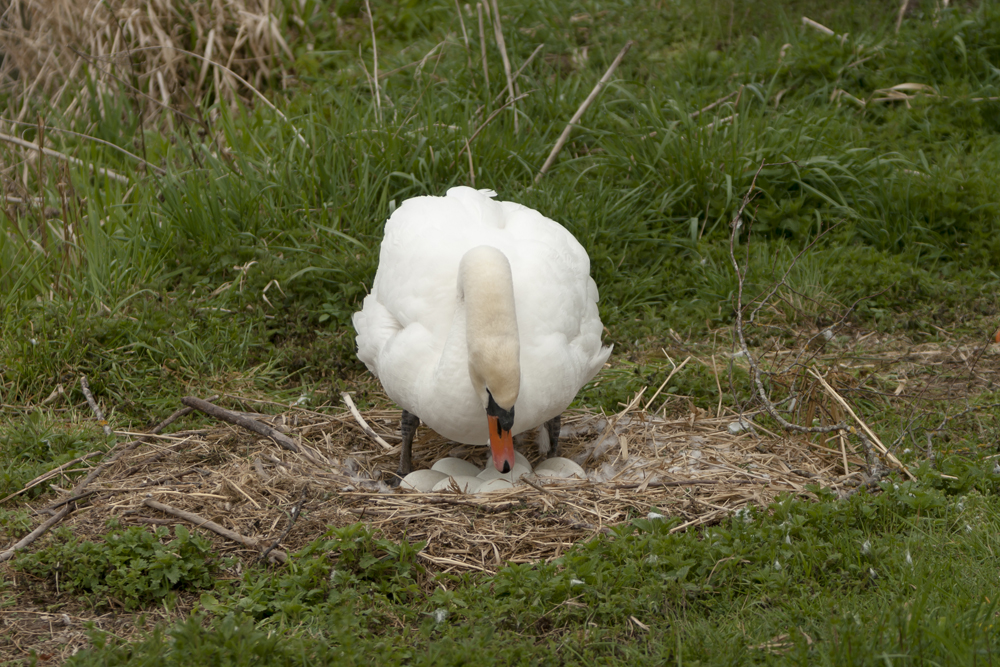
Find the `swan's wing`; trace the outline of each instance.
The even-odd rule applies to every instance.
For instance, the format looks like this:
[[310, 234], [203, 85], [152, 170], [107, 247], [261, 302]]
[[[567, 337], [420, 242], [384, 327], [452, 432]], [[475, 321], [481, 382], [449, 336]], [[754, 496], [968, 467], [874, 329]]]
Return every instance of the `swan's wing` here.
[[419, 197], [406, 200], [387, 221], [374, 286], [354, 321], [358, 334], [359, 356], [380, 379], [389, 396], [408, 409], [415, 410], [425, 392], [434, 390], [430, 377], [435, 372], [467, 376], [467, 369], [437, 368], [456, 315], [458, 266], [466, 251], [483, 244], [499, 248], [509, 259], [514, 277], [517, 315], [522, 344], [522, 398], [538, 403], [540, 411], [558, 414], [605, 363], [611, 350], [601, 345], [602, 326], [597, 309], [598, 295], [586, 251], [565, 228], [535, 211], [515, 203], [493, 201], [494, 192], [461, 187], [450, 189], [445, 197]]

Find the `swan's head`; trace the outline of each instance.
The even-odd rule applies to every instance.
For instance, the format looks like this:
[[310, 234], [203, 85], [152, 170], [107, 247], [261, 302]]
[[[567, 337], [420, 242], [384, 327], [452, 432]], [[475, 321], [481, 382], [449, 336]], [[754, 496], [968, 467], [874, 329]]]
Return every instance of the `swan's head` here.
[[520, 389], [519, 338], [515, 311], [512, 276], [509, 262], [501, 250], [488, 246], [480, 246], [467, 252], [462, 259], [459, 272], [459, 291], [465, 305], [470, 378], [486, 412], [494, 464], [499, 472], [507, 473], [512, 469], [515, 461], [512, 434], [514, 419], [514, 405]]

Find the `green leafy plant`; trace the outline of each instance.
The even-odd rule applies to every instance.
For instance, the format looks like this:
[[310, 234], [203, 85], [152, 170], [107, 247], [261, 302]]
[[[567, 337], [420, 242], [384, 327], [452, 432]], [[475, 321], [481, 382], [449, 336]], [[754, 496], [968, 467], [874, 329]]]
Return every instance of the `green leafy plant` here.
[[98, 601], [111, 597], [130, 610], [165, 597], [174, 589], [211, 587], [220, 565], [219, 559], [213, 556], [210, 541], [179, 524], [174, 527], [175, 538], [165, 543], [170, 531], [163, 526], [153, 531], [138, 527], [111, 531], [102, 542], [85, 541], [70, 536], [66, 530], [58, 534], [54, 543], [36, 552], [19, 556], [14, 562], [14, 567], [26, 573], [43, 578], [64, 591], [91, 594]]

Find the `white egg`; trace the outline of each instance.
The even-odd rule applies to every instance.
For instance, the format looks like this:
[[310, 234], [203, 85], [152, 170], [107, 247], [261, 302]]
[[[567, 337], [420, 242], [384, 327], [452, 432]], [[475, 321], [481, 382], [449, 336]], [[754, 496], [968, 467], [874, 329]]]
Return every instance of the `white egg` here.
[[[524, 455], [519, 452], [515, 451], [515, 464], [519, 464], [524, 466], [531, 470], [532, 466], [529, 460]], [[496, 467], [493, 464], [493, 457], [491, 452], [488, 456], [486, 463], [486, 468]]]
[[530, 468], [517, 463], [511, 472], [505, 473], [499, 472], [492, 464], [488, 466], [476, 476], [480, 479], [486, 481], [497, 479], [517, 480], [524, 475], [532, 473]]
[[453, 457], [446, 457], [435, 462], [432, 467], [432, 470], [441, 472], [449, 476], [466, 476], [475, 477], [479, 472], [479, 468], [473, 464], [461, 459]]
[[462, 493], [475, 493], [481, 486], [484, 481], [472, 476], [457, 475], [453, 477], [447, 477], [437, 482], [431, 490], [434, 492], [447, 492], [453, 490], [453, 483], [460, 489]]
[[506, 479], [497, 478], [485, 482], [478, 489], [477, 493], [488, 493], [502, 491], [508, 491], [514, 488], [512, 484]]
[[418, 470], [406, 475], [401, 482], [400, 487], [421, 492], [427, 492], [431, 491], [435, 484], [448, 477], [444, 473], [432, 470]]
[[565, 478], [576, 477], [582, 479], [586, 479], [586, 474], [582, 467], [570, 459], [559, 457], [554, 457], [541, 462], [535, 469], [535, 473], [540, 476], [549, 476]]

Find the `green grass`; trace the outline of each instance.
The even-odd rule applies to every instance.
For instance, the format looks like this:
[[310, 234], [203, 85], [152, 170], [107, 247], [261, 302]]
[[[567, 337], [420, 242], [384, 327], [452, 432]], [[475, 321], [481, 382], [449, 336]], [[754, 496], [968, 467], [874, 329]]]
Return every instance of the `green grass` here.
[[[997, 325], [1000, 254], [1000, 104], [980, 99], [1000, 95], [1000, 4], [968, 2], [946, 10], [926, 1], [894, 31], [899, 2], [736, 0], [646, 2], [503, 2], [505, 37], [515, 68], [542, 42], [546, 48], [520, 78], [519, 133], [508, 111], [484, 127], [471, 145], [476, 184], [538, 209], [566, 225], [589, 251], [609, 340], [616, 345], [613, 367], [580, 395], [580, 405], [609, 410], [665, 375], [660, 347], [679, 353], [673, 333], [695, 348], [732, 323], [736, 280], [729, 263], [729, 224], [762, 161], [756, 198], [744, 214], [752, 229], [747, 295], [764, 292], [808, 244], [764, 322], [780, 329], [752, 329], [754, 344], [827, 326], [859, 298], [848, 324], [920, 342], [986, 337]], [[350, 318], [374, 277], [383, 220], [405, 198], [472, 183], [464, 144], [495, 108], [503, 77], [499, 53], [489, 42], [490, 90], [483, 80], [476, 29], [467, 55], [452, 1], [375, 3], [380, 71], [431, 59], [383, 78], [381, 121], [357, 53], [371, 66], [372, 44], [360, 2], [286, 3], [293, 85], [270, 80], [264, 90], [290, 121], [261, 106], [231, 110], [209, 94], [194, 114], [211, 120], [208, 135], [141, 127], [129, 97], [108, 97], [84, 111], [75, 128], [136, 153], [144, 129], [146, 158], [167, 168], [166, 176], [143, 175], [118, 152], [68, 136], [46, 135], [48, 145], [131, 176], [129, 185], [92, 177], [81, 170], [28, 172], [26, 187], [50, 209], [0, 208], [0, 495], [15, 491], [46, 469], [108, 445], [89, 419], [77, 381], [85, 373], [115, 428], [144, 429], [175, 409], [182, 394], [250, 393], [285, 403], [306, 395], [313, 407], [336, 403], [340, 389], [358, 389], [360, 405], [379, 401], [355, 356]], [[429, 577], [414, 556], [417, 545], [388, 544], [358, 526], [329, 534], [276, 572], [250, 568], [237, 583], [213, 582], [195, 616], [128, 644], [95, 631], [95, 648], [73, 657], [72, 664], [319, 664], [324, 663], [437, 664], [992, 664], [997, 650], [997, 476], [982, 444], [995, 442], [995, 410], [949, 425], [950, 448], [970, 451], [938, 460], [950, 482], [924, 469], [919, 482], [845, 500], [791, 500], [701, 531], [669, 535], [670, 524], [639, 518], [549, 564], [508, 566], [495, 577]], [[14, 566], [48, 582], [57, 564], [83, 555], [96, 565], [72, 593], [99, 607], [128, 585], [141, 587], [143, 609], [206, 585], [215, 565], [193, 537], [179, 554], [149, 531], [92, 544], [57, 536]], [[738, 364], [721, 396], [706, 365], [690, 363], [665, 390], [706, 409], [746, 402], [750, 386]], [[533, 180], [561, 130], [628, 39], [636, 43], [542, 182]], [[910, 419], [891, 401], [870, 392], [849, 398], [891, 440]], [[903, 83], [931, 85], [938, 95], [880, 104], [878, 91]], [[14, 500], [0, 514], [4, 536], [22, 536], [32, 524]], [[68, 128], [70, 120], [38, 98], [25, 116]], [[934, 427], [953, 405], [942, 400], [920, 422]], [[836, 38], [800, 26], [803, 14], [832, 28]], [[694, 119], [690, 114], [739, 89], [743, 92]], [[41, 403], [62, 383], [69, 399]], [[969, 400], [985, 405], [997, 399], [990, 388]], [[918, 469], [922, 444], [903, 458]], [[895, 386], [875, 378], [874, 388], [891, 395]], [[727, 339], [713, 349], [723, 369]]]
[[[762, 160], [759, 196], [751, 207], [756, 261], [751, 283], [768, 284], [770, 258], [789, 256], [825, 230], [835, 227], [804, 259], [790, 286], [818, 296], [821, 304], [845, 304], [867, 295], [853, 319], [889, 330], [901, 327], [899, 313], [932, 303], [950, 316], [972, 299], [994, 313], [1000, 247], [995, 186], [998, 179], [1000, 114], [995, 103], [970, 101], [998, 93], [998, 11], [993, 2], [931, 14], [930, 4], [905, 22], [898, 38], [891, 29], [896, 10], [887, 4], [734, 3], [668, 3], [664, 6], [513, 3], [505, 5], [511, 58], [521, 63], [541, 41], [550, 57], [537, 58], [518, 83], [530, 95], [519, 104], [520, 134], [506, 113], [487, 125], [472, 144], [478, 186], [535, 207], [563, 222], [587, 247], [602, 295], [601, 313], [619, 349], [660, 347], [666, 326], [690, 336], [731, 322], [734, 280], [726, 258], [728, 223]], [[234, 114], [221, 107], [211, 130], [225, 148], [146, 130], [147, 157], [170, 167], [165, 178], [141, 177], [121, 155], [94, 144], [66, 144], [66, 149], [139, 178], [133, 187], [74, 174], [65, 206], [52, 175], [41, 190], [58, 212], [44, 234], [36, 214], [0, 215], [0, 299], [3, 305], [2, 370], [6, 404], [28, 404], [51, 391], [53, 379], [70, 370], [100, 378], [99, 392], [114, 398], [125, 418], [152, 421], [176, 394], [230, 374], [236, 382], [284, 386], [331, 381], [343, 384], [359, 374], [349, 319], [374, 275], [382, 221], [400, 200], [471, 182], [463, 141], [481, 125], [499, 88], [499, 54], [491, 50], [492, 89], [486, 92], [479, 66], [469, 67], [452, 4], [443, 2], [386, 8], [378, 33], [382, 71], [413, 63], [444, 40], [435, 58], [384, 79], [385, 108], [381, 125], [356, 53], [371, 47], [367, 31], [338, 32], [334, 15], [320, 10], [295, 33], [297, 85], [278, 98], [291, 122], [262, 107]], [[627, 36], [637, 44], [543, 182], [532, 180], [559, 132]], [[111, 111], [93, 116], [93, 135], [134, 150], [138, 123], [128, 98], [108, 98]], [[866, 101], [880, 88], [913, 81], [935, 87], [945, 98], [921, 97], [910, 103], [856, 105], [834, 97], [838, 89]], [[828, 23], [850, 36], [842, 40], [798, 27], [800, 13]], [[741, 95], [693, 120], [689, 113], [742, 87]], [[568, 59], [586, 44], [588, 58], [575, 70]], [[738, 112], [736, 121], [709, 129], [709, 123]], [[358, 7], [336, 9], [356, 23]], [[798, 323], [809, 325], [818, 313], [803, 312]], [[75, 237], [62, 240], [52, 230], [71, 229]]]
[[885, 483], [880, 495], [859, 494], [839, 502], [821, 494], [820, 502], [782, 499], [765, 512], [740, 513], [717, 527], [670, 535], [674, 520], [638, 518], [546, 565], [509, 565], [494, 577], [441, 575], [429, 582], [415, 554], [422, 545], [393, 544], [376, 538], [359, 526], [337, 529], [298, 553], [282, 571], [248, 570], [238, 582], [218, 584], [192, 616], [133, 644], [94, 632], [96, 648], [78, 655], [68, 664], [265, 664], [269, 665], [378, 664], [610, 664], [992, 664], [999, 648], [996, 559], [1000, 514], [995, 494], [1000, 475], [971, 468], [966, 473], [978, 479], [958, 496], [929, 484]]

